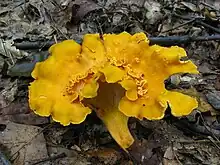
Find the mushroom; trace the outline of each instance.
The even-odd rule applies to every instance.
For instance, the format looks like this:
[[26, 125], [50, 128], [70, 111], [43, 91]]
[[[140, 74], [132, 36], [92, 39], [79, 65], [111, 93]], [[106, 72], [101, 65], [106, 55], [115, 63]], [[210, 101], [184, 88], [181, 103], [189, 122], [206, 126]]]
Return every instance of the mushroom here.
[[131, 35], [125, 31], [119, 34], [104, 34], [102, 39], [98, 34], [89, 34], [85, 35], [81, 46], [73, 40], [67, 40], [52, 46], [49, 50], [51, 55], [47, 60], [37, 63], [31, 75], [35, 80], [29, 85], [29, 104], [31, 109], [37, 114], [41, 116], [51, 116], [56, 121], [64, 125], [74, 124], [78, 124], [84, 121], [86, 117], [93, 109], [106, 126], [112, 136], [121, 147], [125, 150], [133, 144], [134, 140], [129, 131], [127, 124], [129, 117], [135, 117], [141, 120], [144, 118], [151, 120], [155, 120], [162, 119], [168, 106], [171, 108], [171, 113], [175, 116], [181, 116], [190, 114], [198, 105], [197, 100], [187, 95], [165, 89], [164, 81], [170, 76], [177, 73], [187, 73], [198, 74], [197, 66], [191, 60], [182, 61], [182, 57], [187, 57], [185, 50], [177, 46], [173, 46], [168, 48], [156, 45], [150, 46], [149, 41], [144, 33], [138, 33]]

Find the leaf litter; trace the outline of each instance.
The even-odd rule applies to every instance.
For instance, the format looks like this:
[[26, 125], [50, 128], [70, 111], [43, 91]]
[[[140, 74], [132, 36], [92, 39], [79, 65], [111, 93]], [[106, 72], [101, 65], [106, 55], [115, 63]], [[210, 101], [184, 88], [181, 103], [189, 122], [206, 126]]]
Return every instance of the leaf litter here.
[[36, 49], [20, 50], [13, 45], [28, 42], [44, 43], [55, 42], [69, 38], [81, 41], [83, 35], [87, 33], [118, 33], [124, 31], [134, 33], [142, 31], [151, 36], [181, 36], [186, 35], [195, 37], [200, 36], [214, 35], [218, 34], [220, 10], [220, 3], [216, 1], [182, 1], [160, 0], [156, 1], [146, 0], [130, 1], [102, 0], [85, 0], [81, 1], [59, 0], [44, 0], [40, 1], [34, 0], [25, 1], [21, 0], [11, 1], [2, 0], [0, 4], [1, 9], [0, 14], [0, 72], [0, 124], [1, 128], [0, 151], [14, 164], [32, 164], [36, 163], [51, 164], [148, 164], [165, 164], [219, 164], [219, 150], [220, 126], [219, 109], [220, 105], [219, 92], [220, 57], [218, 41], [207, 41], [187, 42], [181, 45], [187, 50], [189, 58], [197, 64], [201, 74], [197, 76], [182, 75], [178, 78], [172, 77], [166, 81], [166, 88], [175, 90], [192, 95], [199, 99], [200, 107], [188, 116], [181, 118], [175, 118], [168, 113], [162, 121], [139, 121], [132, 118], [129, 122], [130, 129], [135, 137], [136, 141], [130, 149], [128, 154], [123, 152], [115, 143], [99, 119], [92, 114], [85, 122], [79, 125], [72, 125], [65, 127], [55, 123], [49, 118], [43, 118], [30, 113], [28, 105], [27, 88], [31, 81], [30, 74], [36, 62], [44, 60], [48, 54], [43, 45]]

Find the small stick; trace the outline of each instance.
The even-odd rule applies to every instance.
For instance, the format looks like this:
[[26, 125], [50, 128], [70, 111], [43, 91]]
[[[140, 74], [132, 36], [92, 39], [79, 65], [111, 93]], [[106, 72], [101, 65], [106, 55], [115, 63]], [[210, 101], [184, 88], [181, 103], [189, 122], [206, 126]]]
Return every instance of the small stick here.
[[202, 21], [203, 20], [206, 18], [202, 17], [195, 17], [183, 16], [175, 13], [174, 16], [176, 16], [182, 19], [189, 20], [189, 21], [193, 20], [192, 23], [194, 21], [198, 24], [210, 29], [218, 33], [220, 33], [220, 30], [219, 29], [212, 26]]
[[220, 143], [220, 141], [212, 141], [209, 139], [210, 140], [206, 139], [201, 139], [203, 140], [181, 140], [176, 142], [181, 143], [214, 143], [212, 142], [216, 143]]
[[216, 11], [218, 11], [218, 10], [209, 4], [204, 2], [201, 2], [202, 5], [203, 3], [203, 5], [208, 7]]
[[30, 165], [35, 165], [49, 161], [53, 161], [57, 159], [63, 158], [67, 156], [65, 153], [60, 153], [62, 154], [57, 155], [47, 158], [45, 158], [39, 161], [32, 164]]
[[217, 33], [220, 33], [220, 29], [214, 27], [202, 21], [196, 20], [195, 22], [201, 25], [214, 31]]
[[191, 23], [195, 21], [194, 17], [193, 19], [192, 19], [181, 24], [177, 26], [167, 30], [162, 31], [161, 33], [168, 32], [179, 28]]
[[220, 145], [219, 147], [218, 143], [216, 143], [214, 139], [210, 136], [208, 136], [209, 140], [215, 145], [216, 149], [217, 147], [220, 151]]
[[[220, 40], [220, 34], [215, 34], [217, 35], [201, 36], [192, 36], [188, 35], [180, 36], [176, 36], [158, 37], [149, 37], [150, 43], [150, 45], [157, 44], [163, 46], [169, 46], [183, 44], [191, 42], [204, 41], [209, 41], [213, 40], [218, 41]], [[31, 50], [43, 48], [48, 48], [54, 44], [55, 44], [55, 41], [46, 41], [48, 42], [40, 41], [36, 41], [34, 42], [15, 42], [13, 46], [14, 46], [18, 49], [23, 50]], [[60, 42], [59, 40], [58, 42]]]

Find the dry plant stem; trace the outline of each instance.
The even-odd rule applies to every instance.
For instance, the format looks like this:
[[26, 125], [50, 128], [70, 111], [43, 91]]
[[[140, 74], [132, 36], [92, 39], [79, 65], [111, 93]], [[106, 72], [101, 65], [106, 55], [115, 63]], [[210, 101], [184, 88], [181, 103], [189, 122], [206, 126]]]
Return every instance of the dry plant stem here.
[[217, 33], [220, 33], [220, 29], [214, 27], [202, 21], [198, 20], [194, 21], [198, 24], [202, 25], [203, 26], [212, 30]]
[[[208, 139], [214, 144], [214, 146], [220, 150], [220, 145], [219, 147], [218, 143], [215, 143], [215, 140], [218, 141], [219, 143], [218, 137], [216, 137], [212, 130], [213, 129], [209, 129], [206, 123], [204, 118], [203, 117], [201, 113], [200, 116], [202, 120], [204, 125], [208, 132], [209, 131], [212, 135], [213, 137], [209, 136], [208, 135]], [[215, 139], [214, 141], [213, 136]]]
[[216, 143], [214, 139], [210, 136], [208, 136], [209, 140], [215, 145], [216, 149], [217, 147], [220, 151], [220, 148], [218, 144], [219, 143]]
[[54, 160], [66, 157], [66, 154], [64, 153], [60, 153], [62, 154], [57, 155], [47, 158], [41, 160], [30, 165], [36, 165], [46, 162], [50, 161], [54, 161]]
[[45, 8], [45, 12], [48, 16], [49, 20], [50, 19], [52, 26], [57, 33], [58, 35], [60, 33], [64, 38], [69, 39], [62, 31], [59, 27], [57, 27], [53, 18], [51, 14], [47, 9], [48, 8], [44, 7]]
[[13, 65], [15, 62], [10, 51], [6, 51], [8, 50], [6, 49], [2, 39], [0, 39], [0, 44], [3, 49], [4, 53], [8, 56], [9, 56], [10, 59]]
[[134, 165], [140, 165], [140, 163], [132, 154], [128, 152], [124, 152], [128, 157], [133, 164]]
[[178, 156], [177, 156], [175, 151], [173, 147], [173, 143], [171, 144], [172, 148], [172, 151], [176, 160], [179, 164], [179, 165], [183, 165], [181, 162], [178, 158]]
[[160, 32], [163, 33], [168, 32], [179, 28], [189, 24], [190, 23], [191, 23], [195, 21], [194, 17], [193, 19], [192, 19], [181, 24], [177, 26], [167, 30]]
[[[208, 136], [209, 139], [212, 141], [214, 141], [214, 139], [213, 138], [215, 138], [216, 141], [219, 141], [218, 137], [216, 137], [215, 133], [214, 133], [212, 128], [210, 129], [209, 126], [207, 124], [201, 113], [200, 113], [200, 116], [202, 120], [206, 130], [209, 131], [211, 133], [212, 137], [211, 136]], [[212, 137], [214, 137], [212, 138]]]
[[212, 142], [217, 143], [218, 143], [219, 145], [220, 141], [212, 141], [209, 139], [204, 139], [202, 140], [181, 140], [176, 142], [181, 143], [214, 143]]
[[189, 36], [191, 35], [177, 36], [161, 37], [149, 37], [150, 43], [150, 45], [157, 44], [163, 46], [170, 46], [175, 45], [184, 44], [197, 41], [209, 41], [213, 40], [218, 41], [220, 40], [220, 35], [216, 34], [217, 35], [203, 36]]
[[[180, 36], [176, 36], [158, 37], [149, 37], [150, 43], [150, 45], [159, 44], [157, 45], [165, 46], [169, 46], [183, 44], [198, 41], [209, 41], [213, 40], [218, 41], [220, 40], [220, 35], [216, 34], [217, 35], [203, 36], [192, 36], [188, 35]], [[24, 50], [31, 50], [44, 48], [48, 48], [52, 45], [55, 44], [55, 41], [45, 41], [47, 42], [41, 41], [37, 41], [35, 42], [20, 42], [14, 43], [14, 45], [17, 49]]]
[[[197, 17], [183, 16], [175, 13], [174, 16], [176, 16], [182, 19], [188, 20], [190, 21], [185, 23], [189, 23], [194, 22], [206, 28], [208, 28], [212, 30], [217, 33], [220, 33], [220, 30], [219, 29], [212, 26], [202, 21], [206, 18], [202, 17]], [[183, 25], [185, 25], [184, 23]]]
[[98, 19], [95, 18], [96, 22], [97, 22], [98, 26], [100, 32], [99, 32], [101, 36], [104, 34], [102, 28], [102, 27], [99, 22]]
[[215, 9], [217, 8], [215, 8], [209, 4], [205, 2], [199, 2], [202, 4], [205, 6], [206, 6], [216, 11], [219, 11]]
[[24, 50], [40, 49], [41, 48], [48, 48], [52, 45], [55, 44], [55, 41], [45, 41], [47, 42], [43, 41], [36, 41], [34, 42], [26, 42], [14, 43], [14, 45], [17, 49]]
[[174, 14], [172, 15], [185, 20], [198, 19], [204, 20], [206, 18], [202, 16], [189, 16], [181, 15], [176, 13], [172, 13]]

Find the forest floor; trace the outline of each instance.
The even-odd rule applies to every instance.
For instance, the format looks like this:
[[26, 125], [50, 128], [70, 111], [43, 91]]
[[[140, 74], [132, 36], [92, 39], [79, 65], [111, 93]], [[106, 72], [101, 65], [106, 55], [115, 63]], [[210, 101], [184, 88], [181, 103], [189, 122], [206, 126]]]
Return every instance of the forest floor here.
[[[219, 43], [220, 37], [220, 2], [216, 0], [188, 0], [182, 1], [174, 0], [77, 0], [0, 0], [0, 116], [0, 164], [9, 165], [10, 163], [16, 165], [85, 165], [89, 164], [124, 165], [133, 164], [156, 165], [220, 165], [220, 117], [220, 47]], [[200, 74], [196, 75], [181, 74], [171, 76], [166, 82], [166, 88], [175, 89], [196, 97], [200, 106], [189, 115], [181, 118], [177, 118], [168, 113], [163, 120], [157, 121], [140, 120], [131, 118], [129, 122], [129, 127], [135, 138], [135, 142], [129, 149], [128, 153], [124, 152], [112, 138], [103, 124], [94, 114], [89, 115], [84, 123], [77, 125], [70, 125], [65, 127], [53, 121], [49, 118], [37, 116], [29, 109], [28, 100], [28, 85], [33, 80], [30, 75], [36, 62], [41, 61], [48, 56], [48, 49], [53, 43], [68, 39], [73, 39], [80, 42], [84, 34], [91, 33], [119, 33], [125, 31], [131, 33], [144, 32], [149, 38], [151, 43], [166, 46], [179, 45], [187, 51], [188, 56], [198, 67]], [[162, 41], [159, 37], [164, 37]]]

